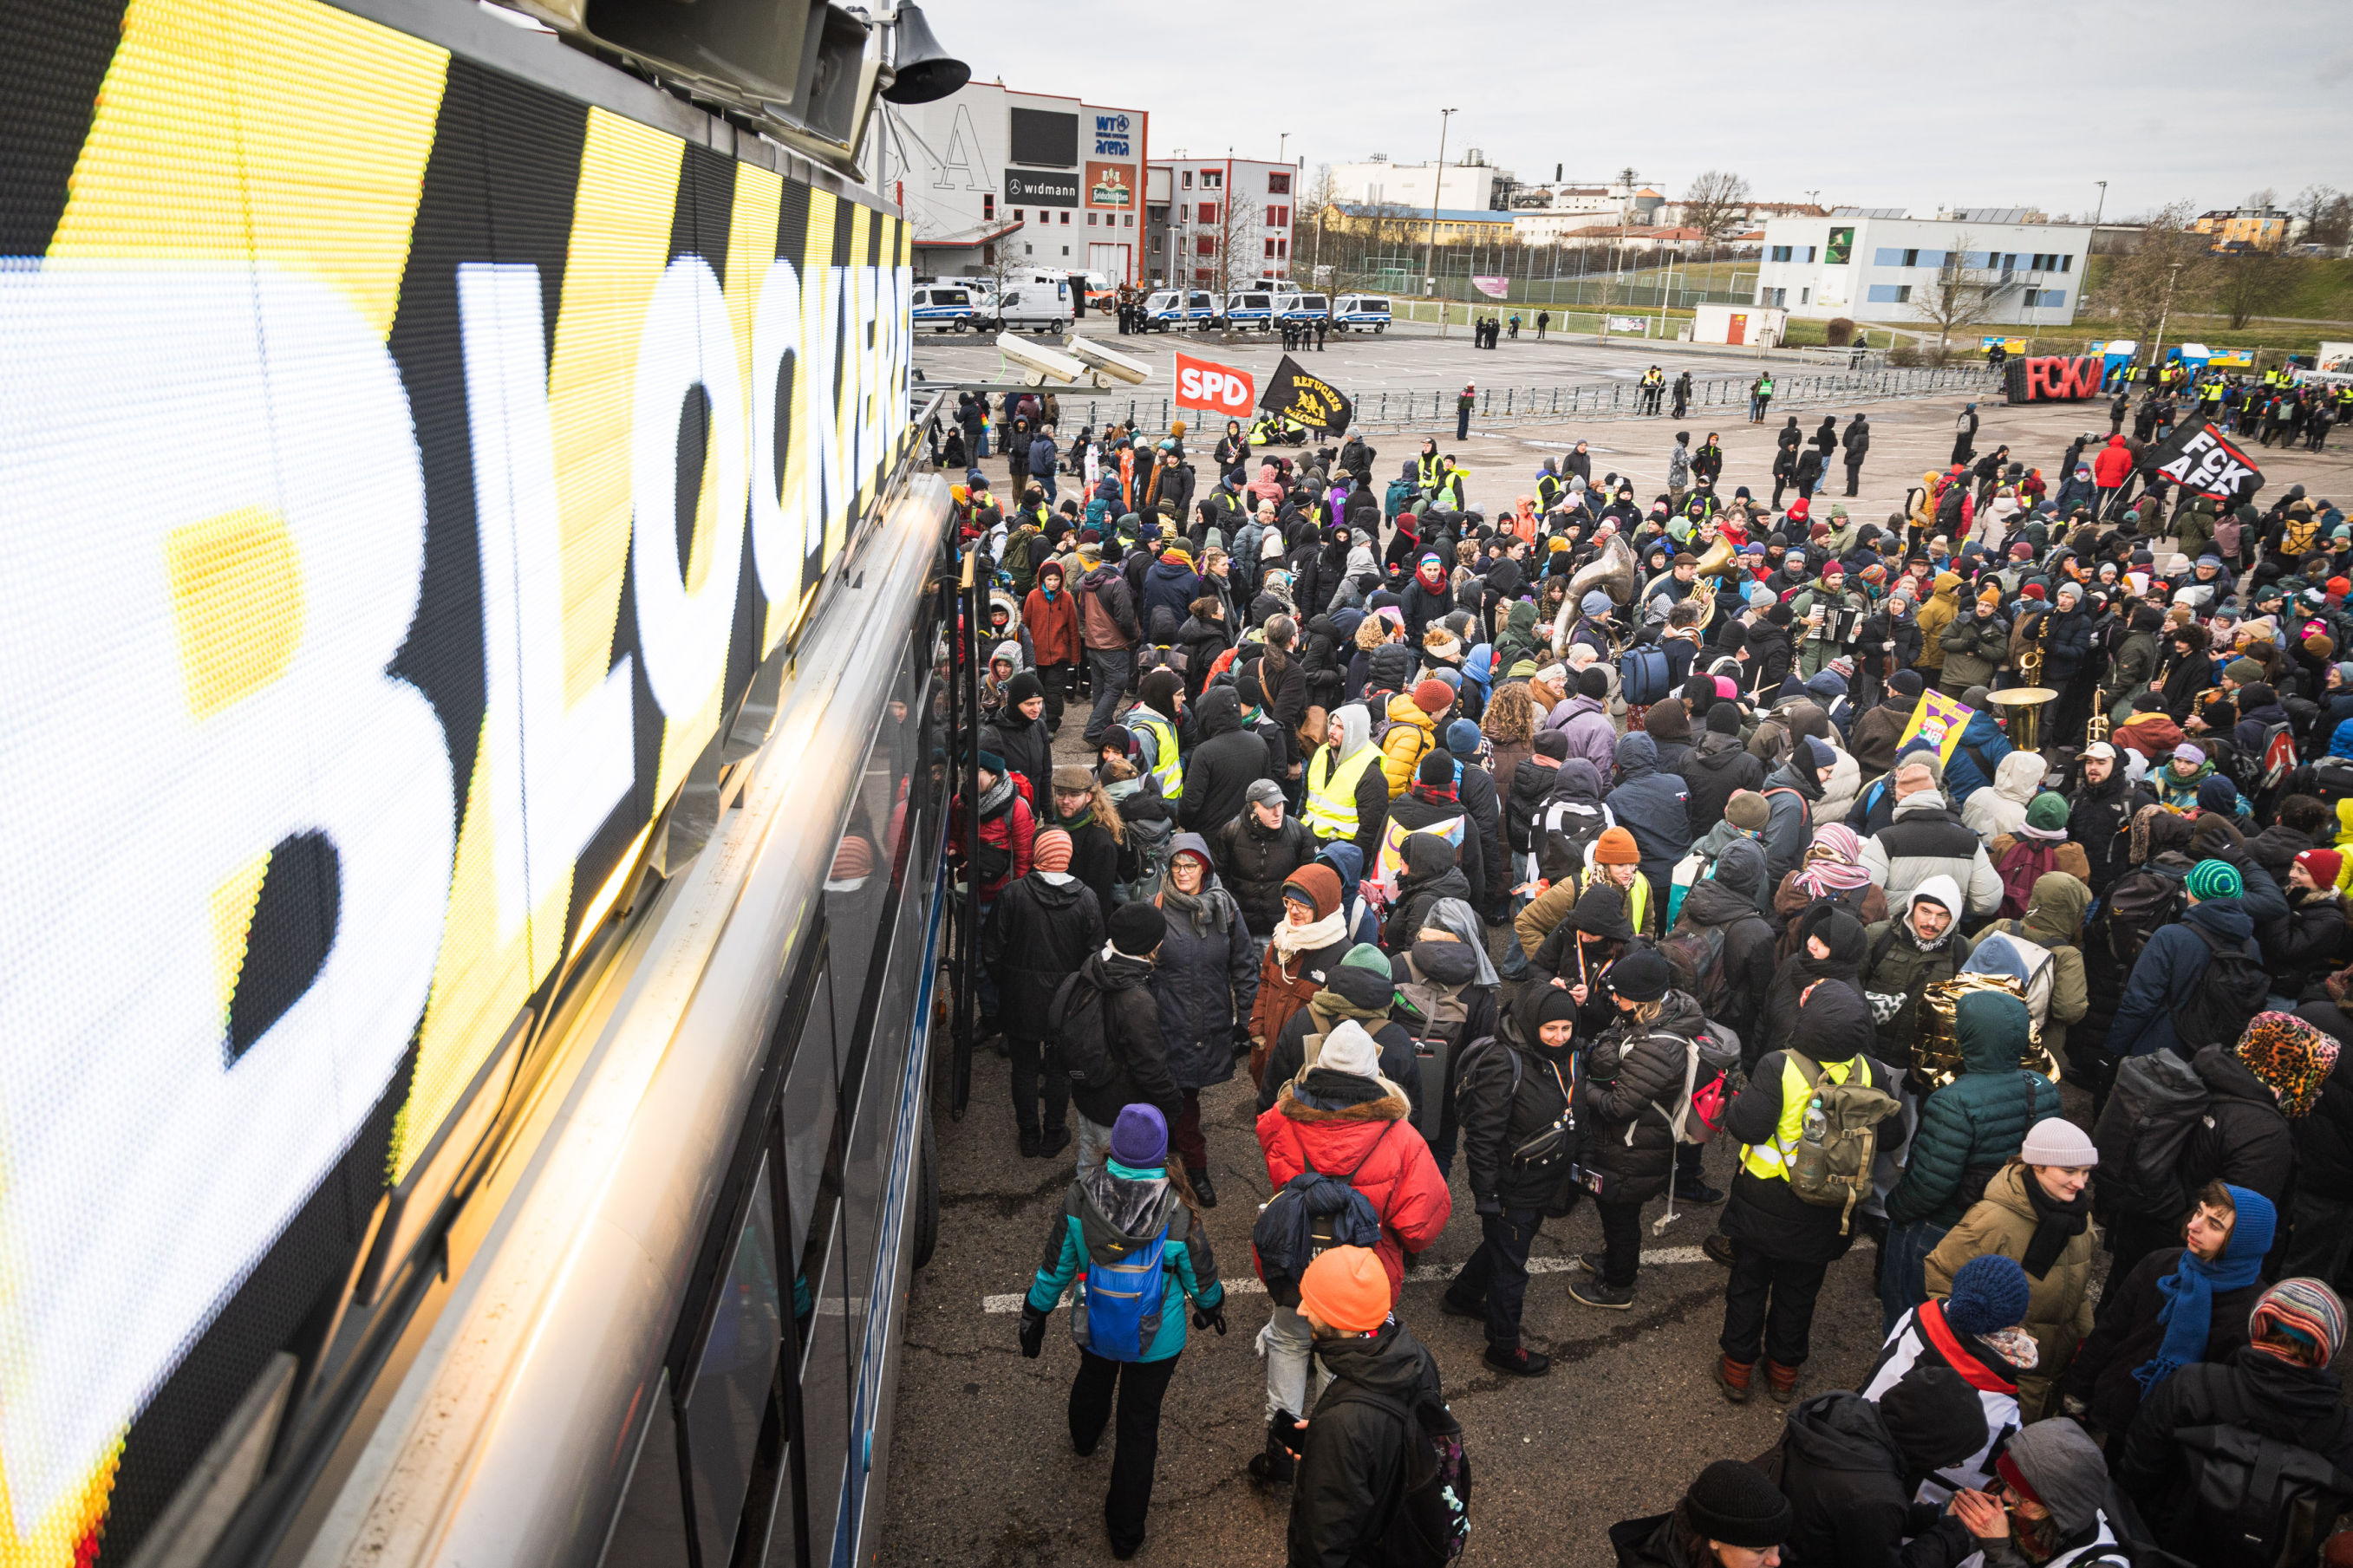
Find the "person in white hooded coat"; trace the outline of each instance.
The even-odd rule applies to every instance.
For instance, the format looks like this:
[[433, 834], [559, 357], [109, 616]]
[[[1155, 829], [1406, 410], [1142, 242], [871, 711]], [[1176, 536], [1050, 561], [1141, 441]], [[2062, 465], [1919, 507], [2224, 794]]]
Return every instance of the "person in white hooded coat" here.
[[1992, 788], [1973, 790], [1961, 806], [1961, 822], [1978, 836], [1980, 842], [1989, 847], [1997, 837], [2016, 834], [2025, 822], [2029, 806], [2042, 788], [2046, 762], [2037, 752], [2013, 752], [1999, 762]]

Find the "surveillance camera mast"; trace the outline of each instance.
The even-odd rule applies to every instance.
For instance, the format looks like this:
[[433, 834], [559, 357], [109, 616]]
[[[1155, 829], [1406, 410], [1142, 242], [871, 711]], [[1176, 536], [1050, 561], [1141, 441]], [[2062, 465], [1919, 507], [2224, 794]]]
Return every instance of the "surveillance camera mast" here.
[[[1525, 57], [1525, 18], [1352, 16], [1320, 49], [1358, 91], [1301, 100], [1222, 59], [1208, 124], [1189, 42], [1061, 27], [1045, 73], [960, 56], [1012, 32], [899, 5], [276, 0], [235, 27], [206, 0], [29, 10], [6, 60], [41, 110], [0, 117], [16, 182], [0, 286], [0, 510], [6, 514], [9, 1036], [1, 1048], [0, 1568], [1055, 1561], [1787, 1563], [2334, 1563], [2353, 1468], [2338, 1375], [2353, 1116], [2337, 1081], [2353, 995], [2353, 534], [2333, 432], [2353, 398], [2347, 197], [2317, 182], [2337, 100], [2239, 104], [2254, 70], [2200, 83], [2227, 190], [2183, 203], [2129, 138], [2082, 179], [2028, 69], [1874, 125], [1830, 190], [1790, 153], [1649, 116], [1615, 168], [1536, 160], [1557, 130], [1451, 63]], [[1736, 57], [1744, 87], [1824, 66], [1811, 38], [1678, 58], [1687, 100]], [[2034, 168], [1987, 163], [1987, 119], [2042, 126]], [[2186, 35], [2165, 0], [2105, 64]], [[1641, 47], [1608, 15], [1580, 21], [1584, 54]]]

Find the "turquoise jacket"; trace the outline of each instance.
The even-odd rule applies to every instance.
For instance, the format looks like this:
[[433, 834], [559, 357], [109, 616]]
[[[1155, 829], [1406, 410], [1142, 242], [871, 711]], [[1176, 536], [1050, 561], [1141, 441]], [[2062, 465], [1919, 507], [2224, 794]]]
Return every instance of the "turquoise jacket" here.
[[1208, 1237], [1193, 1230], [1192, 1216], [1168, 1182], [1164, 1165], [1141, 1169], [1109, 1161], [1105, 1168], [1080, 1175], [1069, 1188], [1063, 1210], [1050, 1227], [1042, 1260], [1027, 1298], [1032, 1309], [1050, 1312], [1075, 1281], [1078, 1288], [1071, 1316], [1074, 1335], [1082, 1348], [1090, 1348], [1085, 1327], [1084, 1276], [1090, 1258], [1110, 1262], [1167, 1230], [1163, 1258], [1166, 1288], [1158, 1327], [1142, 1361], [1175, 1358], [1186, 1347], [1187, 1299], [1206, 1309], [1221, 1305], [1224, 1293]]

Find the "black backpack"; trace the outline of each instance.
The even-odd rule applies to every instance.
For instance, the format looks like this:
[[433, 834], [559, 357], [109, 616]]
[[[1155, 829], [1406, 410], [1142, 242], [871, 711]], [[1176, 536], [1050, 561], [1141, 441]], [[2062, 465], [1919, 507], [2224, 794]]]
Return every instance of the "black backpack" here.
[[1298, 1281], [1315, 1258], [1333, 1246], [1377, 1247], [1385, 1218], [1354, 1185], [1354, 1179], [1388, 1135], [1387, 1127], [1345, 1176], [1316, 1172], [1312, 1163], [1272, 1194], [1254, 1222], [1251, 1243], [1269, 1295], [1278, 1304], [1296, 1309], [1300, 1301]]
[[1356, 1402], [1376, 1406], [1401, 1419], [1406, 1428], [1405, 1455], [1384, 1510], [1388, 1525], [1351, 1560], [1377, 1568], [1445, 1568], [1461, 1556], [1470, 1532], [1469, 1502], [1472, 1491], [1472, 1470], [1461, 1426], [1442, 1400], [1423, 1398], [1412, 1405], [1349, 1384], [1335, 1391], [1330, 1403]]
[[2168, 1217], [2179, 1212], [2187, 1200], [2178, 1173], [2190, 1134], [2200, 1125], [2211, 1097], [2203, 1081], [2183, 1058], [2169, 1050], [2124, 1059], [2094, 1130], [2094, 1142], [2100, 1155], [2096, 1197], [2104, 1216], [2118, 1212]]
[[2158, 928], [2179, 920], [2186, 907], [2184, 879], [2153, 868], [2145, 867], [2127, 873], [2109, 889], [2099, 917], [2105, 922], [2109, 951], [2127, 974], [2152, 933]]
[[2191, 924], [2189, 928], [2207, 948], [2210, 955], [2205, 971], [2188, 1001], [2169, 1016], [2178, 1040], [2187, 1055], [2206, 1045], [2235, 1046], [2248, 1023], [2265, 1006], [2272, 990], [2271, 977], [2255, 958], [2232, 946], [2227, 946], [2203, 928]]
[[[1109, 1040], [1108, 1016], [1103, 1005], [1103, 993], [1080, 972], [1073, 973], [1061, 982], [1049, 1005], [1046, 1021], [1049, 1040], [1059, 1047], [1064, 1068], [1073, 1085], [1095, 1090], [1108, 1087], [1120, 1071]], [[1089, 1011], [1093, 1015], [1091, 1026], [1082, 1021]], [[1082, 1026], [1074, 1031], [1073, 1022]]]
[[[2165, 1545], [2204, 1568], [2271, 1568], [2317, 1562], [2321, 1544], [2353, 1504], [2353, 1480], [2314, 1450], [2261, 1436], [2237, 1425], [2220, 1425], [2178, 1430], [2173, 1437], [2187, 1464], [2188, 1479], [2179, 1492], [2172, 1526], [2164, 1531]], [[2347, 1417], [2341, 1407], [2335, 1415], [2331, 1432], [2340, 1431]]]

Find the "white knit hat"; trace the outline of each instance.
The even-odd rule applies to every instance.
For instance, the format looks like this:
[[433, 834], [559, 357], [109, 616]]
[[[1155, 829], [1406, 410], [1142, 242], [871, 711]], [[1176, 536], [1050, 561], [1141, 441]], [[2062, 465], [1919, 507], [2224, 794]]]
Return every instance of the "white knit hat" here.
[[2027, 1164], [2065, 1167], [2091, 1167], [2099, 1164], [2099, 1152], [2090, 1137], [2080, 1127], [2062, 1117], [2049, 1117], [2034, 1124], [2028, 1131], [2021, 1150], [2021, 1157]]
[[1319, 1068], [1369, 1079], [1379, 1078], [1379, 1050], [1371, 1036], [1355, 1019], [1345, 1019], [1324, 1036], [1315, 1064]]

